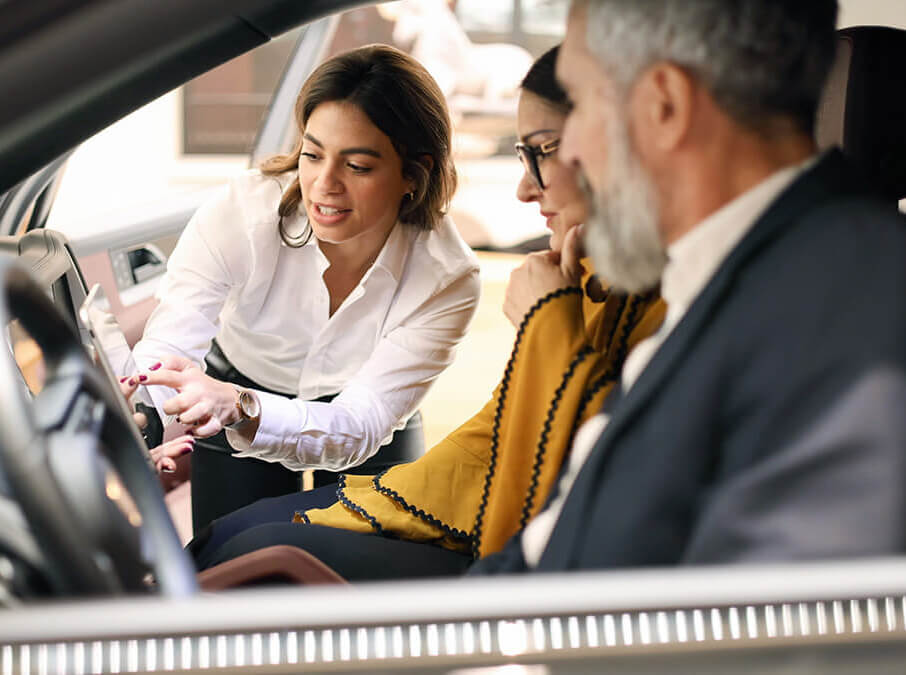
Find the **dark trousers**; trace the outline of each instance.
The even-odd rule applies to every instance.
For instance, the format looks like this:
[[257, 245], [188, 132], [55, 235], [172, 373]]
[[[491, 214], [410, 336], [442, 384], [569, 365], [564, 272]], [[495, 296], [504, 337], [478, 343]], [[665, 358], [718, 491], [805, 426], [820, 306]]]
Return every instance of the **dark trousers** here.
[[[193, 531], [195, 537], [213, 520], [262, 499], [301, 491], [301, 473], [292, 471], [277, 463], [271, 463], [252, 458], [238, 458], [233, 455], [234, 450], [227, 442], [225, 433], [221, 432], [212, 438], [197, 440], [191, 461], [191, 492]], [[392, 441], [364, 463], [345, 472], [370, 474], [377, 473], [398, 463], [412, 461], [424, 453], [424, 441], [420, 413], [415, 413], [405, 428], [395, 433]], [[215, 342], [206, 358], [207, 373], [215, 378], [241, 386], [292, 397], [284, 392], [274, 392], [259, 385], [235, 369]], [[315, 471], [315, 486], [328, 485], [337, 481], [337, 474], [329, 471]], [[331, 395], [317, 400], [324, 402], [331, 400]]]
[[349, 581], [363, 581], [450, 576], [461, 575], [471, 565], [471, 557], [432, 545], [314, 525], [297, 524], [290, 522], [294, 512], [329, 506], [337, 500], [337, 487], [332, 485], [305, 492], [297, 492], [279, 497], [261, 500], [215, 521], [195, 538], [187, 547], [200, 570], [268, 546], [279, 545], [295, 546], [312, 554]]

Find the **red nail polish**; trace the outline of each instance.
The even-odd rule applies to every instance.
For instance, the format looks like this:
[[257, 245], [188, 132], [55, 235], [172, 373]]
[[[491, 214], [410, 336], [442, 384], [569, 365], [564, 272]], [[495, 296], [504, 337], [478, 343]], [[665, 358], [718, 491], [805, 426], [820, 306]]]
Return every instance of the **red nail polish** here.
[[126, 381], [128, 378], [128, 376], [124, 376], [119, 379], [119, 382], [122, 383], [126, 382]]
[[129, 380], [129, 384], [133, 386], [136, 385], [136, 382], [134, 378], [130, 378]]
[[162, 365], [162, 362], [158, 362], [148, 368], [152, 371], [158, 370]]
[[191, 452], [192, 452], [193, 449], [190, 445], [189, 447], [185, 447], [180, 450], [179, 456], [183, 456]]
[[148, 380], [148, 376], [143, 374], [139, 376], [139, 380], [140, 382], [144, 382]]

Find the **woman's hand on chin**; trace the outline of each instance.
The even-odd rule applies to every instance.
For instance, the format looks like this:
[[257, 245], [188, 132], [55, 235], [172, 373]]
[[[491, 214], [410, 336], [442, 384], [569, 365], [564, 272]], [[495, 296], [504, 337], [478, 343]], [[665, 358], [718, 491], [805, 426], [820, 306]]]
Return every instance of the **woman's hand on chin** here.
[[560, 252], [554, 251], [546, 251], [529, 254], [523, 263], [512, 272], [507, 288], [503, 308], [504, 313], [514, 326], [518, 327], [531, 307], [540, 299], [559, 289], [578, 286], [581, 280], [583, 269], [579, 259], [581, 254], [580, 241], [581, 232], [578, 226], [570, 229], [564, 238], [563, 248]]
[[584, 224], [572, 226], [565, 234], [559, 254], [559, 264], [564, 278], [569, 279], [572, 285], [578, 285], [584, 273], [583, 267], [580, 261], [586, 255], [583, 238], [584, 234]]
[[239, 414], [237, 405], [238, 393], [233, 385], [209, 377], [193, 362], [183, 357], [173, 356], [163, 359], [160, 370], [146, 372], [147, 378], [142, 384], [153, 385], [162, 385], [178, 390], [178, 394], [165, 402], [163, 408], [165, 413], [176, 415], [178, 422], [191, 428], [190, 432], [194, 437], [203, 438], [215, 435], [225, 427], [238, 420]]

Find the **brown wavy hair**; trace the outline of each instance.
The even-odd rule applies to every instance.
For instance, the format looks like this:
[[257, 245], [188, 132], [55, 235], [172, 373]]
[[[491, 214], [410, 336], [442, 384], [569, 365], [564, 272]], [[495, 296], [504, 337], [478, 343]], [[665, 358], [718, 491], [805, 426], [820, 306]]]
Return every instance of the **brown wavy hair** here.
[[[399, 222], [423, 229], [432, 229], [439, 223], [456, 189], [457, 177], [451, 150], [452, 125], [444, 97], [435, 80], [420, 63], [402, 51], [386, 45], [375, 44], [344, 52], [322, 63], [308, 78], [300, 91], [295, 108], [299, 138], [290, 154], [271, 157], [261, 165], [262, 174], [272, 176], [297, 170], [302, 144], [302, 134], [311, 115], [317, 106], [329, 102], [347, 102], [356, 105], [389, 139], [402, 161], [403, 176], [415, 182], [414, 192], [402, 199], [399, 211]], [[283, 194], [278, 208], [280, 235], [287, 244], [298, 247], [310, 238], [310, 226], [301, 237], [288, 236], [283, 224], [284, 218], [296, 212], [302, 197], [297, 174]]]

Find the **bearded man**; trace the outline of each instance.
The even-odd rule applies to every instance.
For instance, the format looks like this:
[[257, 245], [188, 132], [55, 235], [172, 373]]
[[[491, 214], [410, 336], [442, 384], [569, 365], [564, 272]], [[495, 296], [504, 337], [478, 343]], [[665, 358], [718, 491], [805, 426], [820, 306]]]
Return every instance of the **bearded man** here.
[[[586, 569], [901, 554], [906, 548], [906, 227], [893, 205], [873, 198], [838, 149], [818, 154], [813, 135], [817, 106], [834, 54], [837, 7], [834, 0], [575, 0], [556, 71], [573, 104], [559, 148], [561, 161], [573, 164], [584, 178], [595, 213], [585, 227], [585, 243], [600, 277], [633, 293], [659, 286], [669, 311], [659, 331], [633, 349], [623, 367], [621, 392], [577, 432], [568, 465], [548, 506], [500, 553], [477, 562], [474, 573]], [[538, 256], [531, 265], [556, 264]]]

